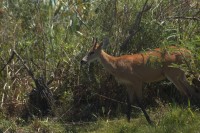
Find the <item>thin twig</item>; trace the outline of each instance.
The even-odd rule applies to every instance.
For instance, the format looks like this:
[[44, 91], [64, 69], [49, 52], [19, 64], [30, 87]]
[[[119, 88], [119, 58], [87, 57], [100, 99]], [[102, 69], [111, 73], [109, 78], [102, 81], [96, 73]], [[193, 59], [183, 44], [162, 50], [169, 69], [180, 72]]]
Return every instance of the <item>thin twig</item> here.
[[167, 19], [182, 19], [189, 20], [200, 21], [200, 18], [196, 17], [192, 17], [178, 16], [175, 16], [171, 17], [167, 17]]
[[[127, 103], [126, 102], [122, 102], [115, 99], [110, 98], [103, 95], [97, 93], [93, 93], [94, 95], [98, 95], [98, 96], [112, 101], [115, 102], [122, 104], [126, 104], [127, 106]], [[134, 105], [131, 106], [137, 109], [141, 110], [142, 109], [136, 106], [132, 106]]]
[[10, 127], [6, 129], [3, 133], [7, 133], [9, 130], [10, 128], [11, 130], [11, 125]]
[[55, 80], [56, 74], [57, 71], [60, 65], [60, 61], [59, 61], [56, 66], [56, 68], [53, 73], [54, 76], [48, 81], [47, 82], [47, 86], [48, 86]]
[[7, 65], [11, 62], [14, 57], [15, 53], [13, 51], [12, 54], [7, 62], [3, 67], [1, 70], [1, 72], [4, 70]]

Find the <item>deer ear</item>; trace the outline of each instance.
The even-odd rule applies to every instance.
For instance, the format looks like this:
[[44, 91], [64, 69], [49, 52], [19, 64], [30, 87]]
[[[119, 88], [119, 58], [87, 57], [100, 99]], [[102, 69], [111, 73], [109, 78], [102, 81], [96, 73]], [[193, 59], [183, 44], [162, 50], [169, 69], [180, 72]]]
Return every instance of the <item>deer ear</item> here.
[[94, 37], [93, 36], [92, 42], [94, 47], [96, 47], [98, 39]]
[[108, 38], [104, 38], [101, 44], [102, 49], [103, 48], [106, 48], [107, 47], [109, 43], [109, 39]]

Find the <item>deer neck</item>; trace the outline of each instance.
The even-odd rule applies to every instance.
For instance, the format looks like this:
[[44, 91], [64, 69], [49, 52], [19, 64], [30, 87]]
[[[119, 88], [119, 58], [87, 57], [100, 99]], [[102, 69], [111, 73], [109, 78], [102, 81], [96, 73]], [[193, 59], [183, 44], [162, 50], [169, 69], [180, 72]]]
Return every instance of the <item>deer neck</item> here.
[[100, 54], [99, 58], [100, 56], [100, 61], [106, 70], [113, 74], [115, 73], [116, 65], [116, 63], [115, 58], [117, 58], [108, 54], [102, 50], [101, 50]]

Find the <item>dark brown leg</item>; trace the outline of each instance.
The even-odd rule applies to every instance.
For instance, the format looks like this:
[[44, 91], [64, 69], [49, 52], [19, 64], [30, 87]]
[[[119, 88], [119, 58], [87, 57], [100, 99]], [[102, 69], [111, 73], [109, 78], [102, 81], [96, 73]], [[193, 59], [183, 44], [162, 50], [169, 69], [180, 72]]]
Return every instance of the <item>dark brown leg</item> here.
[[145, 109], [140, 100], [136, 97], [135, 98], [138, 105], [141, 109], [144, 114], [146, 119], [151, 126], [153, 124], [151, 120], [150, 119], [150, 118]]
[[131, 112], [131, 102], [128, 94], [127, 96], [127, 118], [128, 122], [130, 122]]

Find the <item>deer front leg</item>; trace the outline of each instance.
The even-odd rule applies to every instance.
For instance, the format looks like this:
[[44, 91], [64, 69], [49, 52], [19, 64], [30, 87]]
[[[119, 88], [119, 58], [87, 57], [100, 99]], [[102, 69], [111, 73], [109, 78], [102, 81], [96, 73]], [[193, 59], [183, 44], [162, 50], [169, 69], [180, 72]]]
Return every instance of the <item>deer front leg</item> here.
[[138, 105], [141, 109], [144, 114], [147, 121], [151, 126], [153, 124], [151, 120], [144, 107], [140, 99], [136, 96], [135, 97], [136, 101]]
[[142, 103], [142, 82], [138, 82], [140, 81], [137, 82], [134, 84], [130, 86], [127, 86], [128, 98], [127, 105], [128, 103], [127, 112], [127, 118], [129, 122], [130, 120], [131, 110], [131, 106], [134, 100], [135, 101], [136, 101], [137, 104], [141, 109], [144, 114], [145, 117], [148, 123], [152, 125], [152, 122], [144, 107]]
[[129, 123], [130, 121], [131, 113], [132, 109], [131, 106], [131, 102], [129, 94], [127, 94], [127, 119]]

